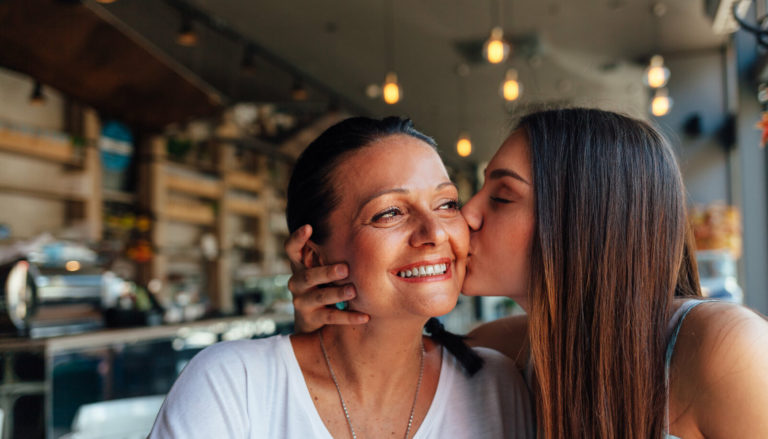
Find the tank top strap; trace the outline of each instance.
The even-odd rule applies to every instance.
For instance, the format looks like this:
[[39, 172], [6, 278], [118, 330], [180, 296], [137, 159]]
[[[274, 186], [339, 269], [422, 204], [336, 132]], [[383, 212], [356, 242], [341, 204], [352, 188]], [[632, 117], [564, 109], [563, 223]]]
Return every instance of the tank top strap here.
[[703, 303], [710, 302], [715, 302], [718, 300], [710, 299], [691, 299], [684, 302], [673, 314], [668, 326], [667, 339], [668, 340], [665, 355], [665, 368], [664, 372], [665, 378], [665, 386], [667, 393], [667, 397], [665, 407], [665, 429], [667, 438], [677, 438], [668, 433], [669, 431], [669, 378], [671, 361], [678, 336], [684, 320], [690, 311], [697, 306]]

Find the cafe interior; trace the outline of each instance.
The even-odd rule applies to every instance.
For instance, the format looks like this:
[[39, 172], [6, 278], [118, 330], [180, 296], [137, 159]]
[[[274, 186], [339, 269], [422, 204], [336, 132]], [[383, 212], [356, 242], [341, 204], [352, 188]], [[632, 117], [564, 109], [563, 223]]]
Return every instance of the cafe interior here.
[[[285, 220], [286, 188], [294, 162], [307, 144], [332, 125], [350, 116], [404, 116], [437, 141], [440, 155], [464, 202], [482, 185], [484, 168], [518, 116], [532, 109], [560, 106], [586, 106], [621, 112], [653, 123], [670, 139], [685, 177], [703, 294], [768, 312], [768, 163], [764, 146], [768, 139], [768, 49], [765, 0], [336, 0], [332, 1], [158, 0], [0, 0], [0, 438], [144, 438], [176, 376], [197, 352], [217, 342], [293, 332], [293, 304], [287, 286], [292, 270], [283, 245], [290, 234]], [[455, 310], [440, 318], [449, 329], [464, 334], [480, 323], [523, 311], [511, 298], [461, 296]]]

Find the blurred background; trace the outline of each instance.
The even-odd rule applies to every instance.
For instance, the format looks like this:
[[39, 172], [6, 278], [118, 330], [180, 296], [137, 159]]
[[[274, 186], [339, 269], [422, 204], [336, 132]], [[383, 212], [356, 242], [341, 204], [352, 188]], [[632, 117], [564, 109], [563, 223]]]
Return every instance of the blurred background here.
[[[761, 0], [342, 0], [324, 1], [166, 0], [0, 0], [0, 438], [140, 438], [146, 436], [165, 393], [188, 360], [199, 350], [218, 341], [292, 332], [292, 306], [286, 284], [291, 271], [282, 247], [288, 233], [284, 217], [286, 186], [294, 160], [307, 144], [328, 127], [350, 115], [411, 117], [419, 130], [433, 136], [464, 201], [482, 185], [482, 169], [508, 133], [515, 115], [540, 106], [575, 105], [615, 110], [653, 122], [670, 138], [684, 172], [705, 294], [768, 312], [768, 190], [764, 144], [768, 138], [767, 1]], [[478, 323], [521, 311], [509, 298], [461, 298], [455, 311], [442, 318], [450, 329], [465, 333]]]

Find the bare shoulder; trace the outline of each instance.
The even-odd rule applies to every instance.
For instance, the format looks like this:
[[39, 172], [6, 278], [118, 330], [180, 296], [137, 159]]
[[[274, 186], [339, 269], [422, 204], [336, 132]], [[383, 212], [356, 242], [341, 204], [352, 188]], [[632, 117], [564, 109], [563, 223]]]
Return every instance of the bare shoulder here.
[[733, 304], [715, 302], [701, 304], [690, 312], [681, 329], [676, 347], [671, 379], [671, 389], [679, 402], [685, 400], [689, 415], [699, 431], [706, 437], [768, 437], [768, 419], [765, 415], [765, 409], [768, 405], [768, 324], [764, 317], [745, 307]]
[[513, 360], [519, 369], [524, 368], [528, 358], [528, 349], [527, 345], [528, 341], [528, 320], [527, 315], [516, 315], [503, 318], [490, 322], [482, 324], [469, 333], [467, 342], [472, 346], [479, 347], [485, 347], [493, 349], [502, 353]]

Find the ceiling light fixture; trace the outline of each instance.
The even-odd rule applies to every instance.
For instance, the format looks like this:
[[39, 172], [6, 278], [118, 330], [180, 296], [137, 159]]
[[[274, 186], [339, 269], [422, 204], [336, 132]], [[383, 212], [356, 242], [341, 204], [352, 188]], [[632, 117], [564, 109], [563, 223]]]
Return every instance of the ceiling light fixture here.
[[651, 111], [654, 116], [660, 117], [668, 114], [673, 104], [672, 100], [669, 96], [666, 88], [657, 89], [652, 100], [651, 105]]
[[296, 79], [291, 90], [291, 96], [294, 101], [306, 101], [308, 98], [308, 92], [304, 84], [300, 79]]
[[501, 91], [502, 96], [505, 100], [510, 102], [514, 101], [518, 99], [522, 91], [522, 86], [518, 80], [518, 72], [514, 69], [509, 69], [506, 73], [505, 78], [502, 84]]
[[395, 44], [394, 29], [394, 0], [389, 0], [389, 30], [388, 40], [389, 44], [388, 51], [388, 60], [389, 72], [386, 74], [384, 83], [382, 87], [382, 95], [384, 102], [390, 105], [398, 103], [402, 98], [402, 90], [395, 72], [394, 65], [394, 48]]
[[484, 43], [483, 50], [483, 55], [487, 61], [493, 64], [497, 64], [505, 61], [509, 54], [510, 50], [510, 46], [503, 38], [503, 29], [497, 26], [492, 29], [488, 40]]
[[[466, 127], [467, 119], [467, 96], [466, 83], [469, 72], [469, 66], [465, 64], [461, 64], [456, 68], [457, 78], [458, 112], [458, 127]], [[468, 157], [472, 152], [472, 144], [468, 130], [462, 129], [459, 134], [456, 144], [456, 148], [457, 154], [461, 157]]]
[[458, 155], [462, 157], [468, 157], [472, 152], [472, 145], [471, 140], [468, 132], [462, 132], [459, 136], [456, 145]]
[[667, 84], [670, 74], [670, 72], [668, 68], [664, 66], [664, 58], [660, 55], [655, 55], [651, 57], [649, 65], [645, 70], [644, 75], [644, 83], [650, 87], [655, 89], [663, 87]]
[[[651, 57], [649, 64], [644, 73], [643, 82], [648, 86], [655, 91], [651, 99], [650, 110], [654, 116], [659, 117], [668, 114], [672, 106], [672, 100], [669, 96], [669, 91], [665, 88], [670, 76], [670, 71], [664, 65], [664, 60], [662, 56], [657, 54]], [[659, 33], [660, 19], [667, 13], [667, 5], [663, 2], [659, 1], [650, 3], [650, 11], [653, 21], [653, 45], [658, 51], [660, 46], [659, 41]]]
[[33, 90], [30, 96], [29, 100], [30, 104], [34, 105], [39, 106], [44, 104], [46, 100], [45, 96], [42, 91], [42, 86], [41, 81], [35, 80]]
[[198, 45], [198, 36], [192, 24], [192, 21], [185, 17], [182, 21], [181, 26], [177, 35], [176, 41], [179, 45], [187, 47], [192, 47]]
[[390, 105], [395, 104], [400, 101], [401, 97], [401, 88], [398, 82], [397, 78], [397, 74], [394, 72], [390, 72], [386, 75], [384, 84], [382, 90], [382, 95], [385, 102]]
[[504, 31], [502, 26], [503, 14], [503, 0], [496, 0], [497, 8], [496, 12], [497, 14], [494, 19], [492, 10], [492, 23], [494, 20], [497, 24], [491, 29], [489, 39], [483, 44], [483, 55], [486, 60], [493, 64], [497, 64], [506, 60], [511, 50], [509, 43], [504, 40]]

